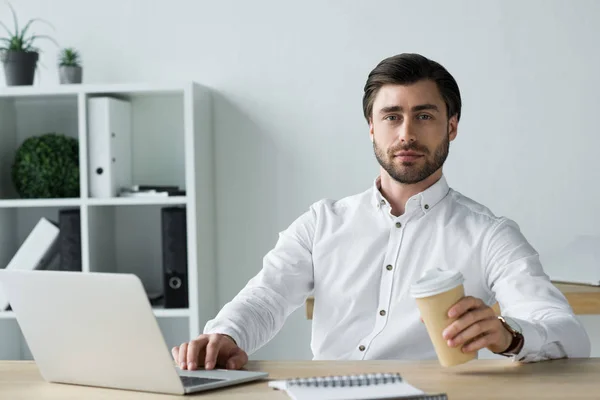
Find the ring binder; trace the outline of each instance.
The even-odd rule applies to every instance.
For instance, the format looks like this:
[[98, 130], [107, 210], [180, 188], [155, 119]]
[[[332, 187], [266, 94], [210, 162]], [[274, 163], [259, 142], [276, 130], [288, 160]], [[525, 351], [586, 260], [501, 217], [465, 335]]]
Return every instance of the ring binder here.
[[389, 398], [411, 400], [448, 400], [447, 393], [427, 394], [407, 383], [399, 373], [370, 373], [368, 374], [342, 375], [328, 376], [317, 376], [305, 378], [295, 378], [269, 382], [269, 386], [273, 388], [286, 391], [291, 398], [297, 400], [308, 399], [312, 400], [363, 399], [384, 399]]

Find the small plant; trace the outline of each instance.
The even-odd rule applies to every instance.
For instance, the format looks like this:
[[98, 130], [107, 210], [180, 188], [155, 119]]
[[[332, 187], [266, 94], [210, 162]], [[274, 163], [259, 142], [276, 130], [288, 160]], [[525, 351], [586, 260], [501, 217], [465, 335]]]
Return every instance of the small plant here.
[[9, 51], [25, 52], [28, 53], [34, 52], [39, 53], [39, 48], [33, 46], [38, 39], [47, 39], [58, 45], [56, 41], [52, 37], [45, 35], [28, 34], [30, 28], [34, 22], [42, 22], [54, 29], [54, 28], [49, 22], [39, 18], [30, 19], [24, 26], [22, 30], [19, 30], [19, 25], [15, 10], [9, 2], [8, 5], [13, 16], [14, 30], [13, 32], [0, 20], [0, 25], [5, 29], [8, 35], [4, 37], [0, 37], [0, 42], [3, 42], [0, 46], [0, 51], [3, 54]]
[[81, 60], [80, 53], [76, 49], [72, 48], [63, 48], [59, 54], [59, 66], [72, 67], [81, 67]]
[[59, 67], [59, 79], [61, 84], [77, 84], [82, 83], [83, 71], [81, 64], [81, 59], [79, 51], [71, 47], [62, 49], [59, 53], [58, 61]]
[[32, 25], [36, 22], [41, 22], [45, 23], [54, 29], [51, 24], [44, 20], [38, 18], [30, 19], [20, 30], [16, 13], [11, 4], [7, 2], [13, 17], [14, 30], [9, 29], [5, 23], [0, 20], [0, 27], [7, 31], [7, 36], [0, 36], [0, 59], [3, 63], [6, 81], [8, 86], [32, 85], [39, 58], [40, 49], [35, 46], [38, 39], [47, 39], [58, 45], [54, 39], [46, 35], [41, 35], [33, 34], [29, 32]]

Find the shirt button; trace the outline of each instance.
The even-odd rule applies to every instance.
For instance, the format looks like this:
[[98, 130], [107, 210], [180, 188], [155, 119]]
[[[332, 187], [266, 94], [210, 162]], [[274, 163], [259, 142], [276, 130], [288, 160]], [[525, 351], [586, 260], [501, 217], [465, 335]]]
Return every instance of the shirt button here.
[[365, 350], [365, 346], [364, 345], [360, 345], [359, 348], [359, 349], [361, 352]]
[[429, 205], [427, 204], [425, 204], [424, 207], [426, 210], [429, 209]]
[[383, 205], [387, 204], [386, 203], [385, 200], [381, 200], [380, 204]]
[[387, 265], [386, 268], [389, 272], [390, 271], [393, 269], [393, 266], [391, 265]]
[[395, 226], [398, 228], [401, 228], [402, 224], [400, 222], [396, 222]]
[[386, 311], [384, 310], [382, 310], [378, 313], [382, 316], [385, 316], [386, 315]]

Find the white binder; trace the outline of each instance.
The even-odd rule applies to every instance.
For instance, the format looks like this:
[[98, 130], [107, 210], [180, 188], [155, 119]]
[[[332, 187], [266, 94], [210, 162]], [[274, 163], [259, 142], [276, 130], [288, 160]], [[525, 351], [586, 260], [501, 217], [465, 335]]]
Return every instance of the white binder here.
[[88, 98], [88, 121], [89, 189], [91, 197], [104, 198], [117, 196], [122, 188], [132, 186], [131, 135], [131, 105], [128, 101], [107, 97]]
[[[32, 270], [37, 269], [45, 269], [52, 259], [58, 252], [57, 240], [59, 236], [59, 227], [45, 218], [41, 218], [24, 241], [10, 261], [6, 268], [7, 269]], [[0, 312], [8, 308], [9, 302], [1, 286], [0, 287]]]

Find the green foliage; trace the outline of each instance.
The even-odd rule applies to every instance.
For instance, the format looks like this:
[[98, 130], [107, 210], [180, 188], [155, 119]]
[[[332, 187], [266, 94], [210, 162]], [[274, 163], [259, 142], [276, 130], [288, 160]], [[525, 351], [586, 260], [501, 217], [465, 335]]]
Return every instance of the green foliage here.
[[52, 198], [79, 197], [79, 152], [77, 139], [56, 133], [49, 133], [29, 138], [24, 141], [17, 151], [14, 163], [12, 167], [12, 180], [19, 195], [23, 198]]
[[53, 27], [50, 23], [42, 19], [37, 18], [31, 19], [25, 24], [22, 30], [19, 30], [18, 20], [14, 9], [10, 3], [8, 3], [13, 17], [14, 30], [10, 30], [7, 25], [0, 21], [0, 26], [6, 30], [8, 36], [0, 37], [0, 54], [8, 51], [39, 52], [38, 48], [34, 47], [34, 43], [39, 39], [47, 39], [57, 44], [55, 40], [51, 37], [46, 35], [40, 35], [32, 34], [28, 35], [28, 32], [34, 22], [41, 22]]
[[66, 48], [62, 49], [59, 55], [59, 66], [68, 66], [77, 67], [81, 66], [81, 60], [80, 53], [76, 49], [72, 48]]

